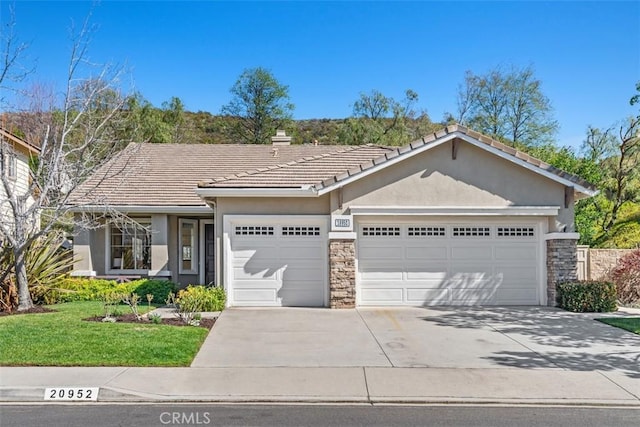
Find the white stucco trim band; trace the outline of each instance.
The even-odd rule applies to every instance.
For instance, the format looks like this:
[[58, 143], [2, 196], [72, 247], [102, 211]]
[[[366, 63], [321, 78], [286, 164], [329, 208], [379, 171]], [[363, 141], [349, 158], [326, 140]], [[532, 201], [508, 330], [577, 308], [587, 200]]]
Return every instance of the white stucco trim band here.
[[579, 233], [569, 232], [553, 232], [544, 235], [544, 240], [559, 240], [563, 239], [568, 240], [579, 240], [580, 236], [580, 234]]
[[461, 207], [439, 206], [352, 206], [349, 208], [352, 215], [391, 215], [395, 216], [399, 215], [414, 216], [438, 216], [442, 215], [451, 216], [557, 216], [560, 209], [560, 206], [518, 206], [496, 207]]
[[90, 270], [73, 270], [70, 274], [71, 277], [93, 277], [97, 276], [97, 275], [96, 271]]
[[355, 232], [329, 232], [328, 235], [328, 239], [331, 240], [356, 240], [357, 238], [357, 233]]

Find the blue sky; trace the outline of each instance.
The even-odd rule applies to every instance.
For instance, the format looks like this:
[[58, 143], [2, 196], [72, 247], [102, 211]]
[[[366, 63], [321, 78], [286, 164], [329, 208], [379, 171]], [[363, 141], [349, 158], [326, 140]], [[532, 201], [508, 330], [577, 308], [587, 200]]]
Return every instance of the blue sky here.
[[[296, 118], [341, 118], [349, 116], [359, 93], [376, 90], [400, 100], [408, 87], [420, 94], [419, 108], [427, 111], [433, 120], [441, 120], [446, 111], [456, 111], [456, 93], [467, 69], [479, 75], [497, 66], [533, 66], [561, 126], [558, 143], [579, 147], [588, 125], [607, 127], [637, 111], [628, 102], [640, 77], [640, 1], [578, 1], [532, 2], [516, 1], [326, 2], [102, 1], [93, 10], [92, 22], [98, 26], [90, 47], [90, 58], [97, 62], [127, 62], [136, 90], [156, 106], [176, 95], [182, 99], [188, 110], [217, 113], [230, 100], [229, 89], [245, 68], [260, 66], [270, 69], [280, 82], [289, 86]], [[30, 43], [29, 58], [37, 67], [30, 79], [62, 87], [70, 48], [69, 29], [71, 22], [81, 23], [91, 8], [92, 2], [24, 1], [15, 1], [16, 31], [22, 41]], [[0, 2], [0, 19], [6, 22], [10, 0]]]

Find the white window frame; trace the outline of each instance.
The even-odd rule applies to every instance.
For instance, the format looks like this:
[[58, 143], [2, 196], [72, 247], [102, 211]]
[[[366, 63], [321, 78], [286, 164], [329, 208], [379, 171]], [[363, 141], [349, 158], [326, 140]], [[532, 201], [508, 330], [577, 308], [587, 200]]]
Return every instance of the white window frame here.
[[[146, 268], [140, 269], [131, 269], [113, 268], [112, 264], [111, 253], [112, 248], [111, 241], [112, 233], [111, 228], [115, 225], [110, 221], [105, 228], [105, 270], [108, 275], [129, 274], [134, 274], [138, 275], [143, 274], [148, 274], [150, 269]], [[144, 227], [150, 228], [152, 224], [151, 217], [139, 217], [132, 220]], [[152, 251], [153, 243], [150, 239], [149, 251], [150, 261], [151, 262], [153, 255]]]
[[[198, 275], [200, 262], [199, 255], [198, 232], [199, 228], [197, 219], [193, 219], [179, 218], [178, 237], [178, 252], [179, 274], [190, 275]], [[192, 268], [186, 270], [183, 266], [183, 249], [184, 251], [182, 238], [183, 234], [182, 230], [185, 224], [188, 224], [192, 226], [191, 231], [191, 251], [190, 255], [191, 265]]]
[[6, 177], [11, 180], [16, 181], [18, 174], [18, 156], [7, 148], [7, 150], [3, 149], [3, 155], [4, 161], [3, 170]]

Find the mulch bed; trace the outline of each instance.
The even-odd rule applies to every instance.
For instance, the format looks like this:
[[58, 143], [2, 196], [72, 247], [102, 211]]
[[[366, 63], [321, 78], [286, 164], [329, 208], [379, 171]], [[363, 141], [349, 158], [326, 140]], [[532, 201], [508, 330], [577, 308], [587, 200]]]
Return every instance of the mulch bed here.
[[[139, 320], [136, 317], [133, 313], [129, 313], [117, 316], [116, 317], [116, 323], [123, 323], [146, 324], [154, 324], [145, 317]], [[165, 325], [180, 326], [189, 326], [176, 316], [171, 318], [165, 318], [161, 319], [161, 324]], [[207, 329], [212, 329], [216, 319], [208, 318], [204, 318], [200, 320], [199, 327], [203, 327]], [[88, 321], [101, 322], [102, 324], [104, 316], [93, 316], [82, 320]]]

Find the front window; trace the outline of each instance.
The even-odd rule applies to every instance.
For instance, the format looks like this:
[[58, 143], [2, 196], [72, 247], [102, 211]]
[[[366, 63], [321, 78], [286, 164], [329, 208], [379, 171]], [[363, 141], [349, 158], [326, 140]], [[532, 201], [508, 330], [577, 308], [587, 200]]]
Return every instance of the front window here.
[[134, 224], [111, 224], [110, 229], [110, 259], [111, 269], [134, 270], [149, 270], [151, 267], [151, 240], [150, 219], [136, 219]]
[[16, 155], [3, 149], [2, 151], [3, 169], [6, 176], [11, 179], [15, 179], [17, 176], [17, 159]]
[[198, 274], [198, 269], [197, 236], [198, 224], [197, 220], [180, 219], [180, 236], [179, 248], [180, 254], [180, 274]]

